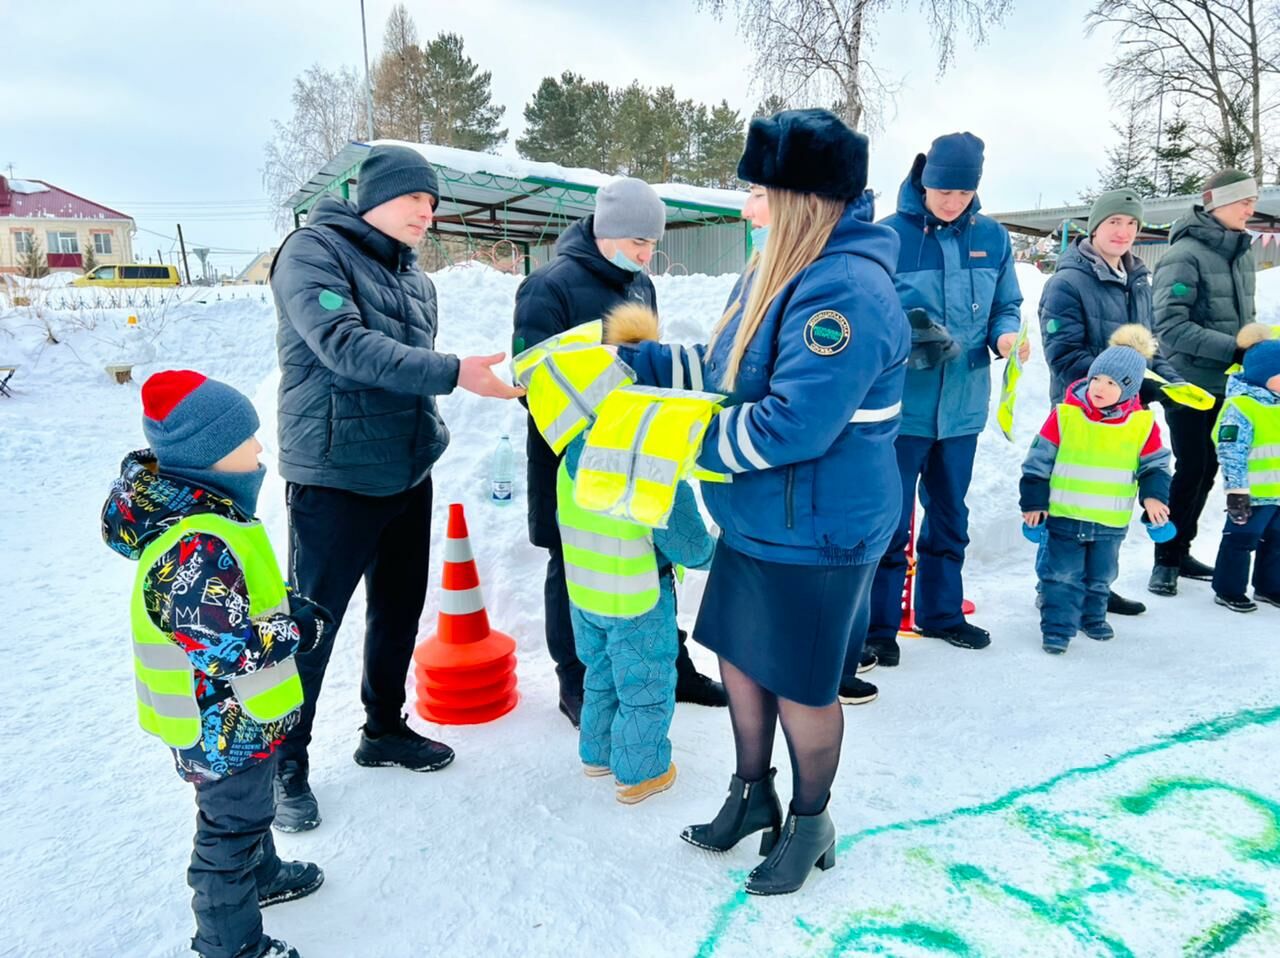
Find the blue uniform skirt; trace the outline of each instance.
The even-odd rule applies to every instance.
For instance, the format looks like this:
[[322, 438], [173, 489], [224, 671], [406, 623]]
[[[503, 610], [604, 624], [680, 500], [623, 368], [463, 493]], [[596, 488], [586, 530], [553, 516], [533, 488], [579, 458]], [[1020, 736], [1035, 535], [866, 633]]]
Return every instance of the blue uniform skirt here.
[[868, 625], [871, 586], [878, 563], [872, 562], [854, 566], [802, 565], [776, 563], [754, 558], [727, 546], [722, 538], [717, 544], [693, 635], [695, 640], [724, 658], [764, 688], [777, 695], [813, 707], [834, 703], [848, 655], [853, 675]]

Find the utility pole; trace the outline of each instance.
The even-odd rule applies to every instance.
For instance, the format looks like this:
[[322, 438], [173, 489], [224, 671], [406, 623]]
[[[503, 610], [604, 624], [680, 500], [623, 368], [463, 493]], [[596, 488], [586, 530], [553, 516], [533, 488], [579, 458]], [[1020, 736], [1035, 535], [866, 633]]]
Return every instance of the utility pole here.
[[364, 0], [360, 0], [362, 28], [362, 37], [366, 85], [366, 114], [368, 139], [371, 141], [375, 138], [373, 120], [373, 105], [368, 62], [367, 41], [367, 33], [365, 21], [365, 7]]
[[186, 278], [186, 284], [191, 286], [191, 282], [186, 250], [181, 224], [177, 224], [177, 231], [180, 247], [183, 267]]

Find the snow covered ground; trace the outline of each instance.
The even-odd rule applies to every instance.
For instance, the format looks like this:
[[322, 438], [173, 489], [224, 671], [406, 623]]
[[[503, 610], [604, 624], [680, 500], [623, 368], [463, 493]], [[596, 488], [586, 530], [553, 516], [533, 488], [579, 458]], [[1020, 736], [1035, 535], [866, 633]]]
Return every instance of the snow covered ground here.
[[[556, 685], [541, 633], [542, 553], [527, 544], [522, 481], [511, 509], [488, 505], [488, 456], [505, 431], [523, 460], [524, 417], [518, 406], [457, 394], [442, 403], [454, 440], [436, 472], [438, 547], [447, 503], [464, 502], [493, 623], [518, 639], [521, 705], [495, 724], [473, 728], [418, 727], [455, 745], [459, 760], [438, 775], [358, 768], [350, 759], [361, 718], [358, 690], [363, 597], [357, 594], [333, 658], [317, 721], [312, 778], [325, 818], [316, 832], [278, 838], [282, 854], [321, 862], [327, 883], [314, 897], [267, 911], [267, 928], [312, 958], [506, 955], [1249, 955], [1280, 955], [1280, 669], [1280, 611], [1237, 616], [1213, 606], [1207, 583], [1184, 583], [1176, 600], [1146, 596], [1151, 546], [1137, 528], [1125, 545], [1118, 591], [1151, 600], [1147, 616], [1113, 621], [1119, 636], [1108, 645], [1078, 639], [1062, 659], [1041, 653], [1033, 595], [1033, 548], [1020, 537], [1015, 485], [1022, 454], [1046, 412], [1047, 370], [1037, 356], [1022, 379], [1015, 445], [990, 428], [979, 442], [967, 591], [995, 642], [986, 653], [967, 653], [927, 640], [905, 642], [902, 667], [872, 672], [881, 700], [846, 712], [846, 753], [830, 807], [841, 833], [836, 869], [814, 874], [801, 894], [777, 899], [746, 898], [740, 882], [757, 860], [751, 841], [723, 857], [697, 851], [677, 839], [682, 825], [707, 819], [719, 806], [733, 762], [727, 714], [681, 705], [671, 733], [681, 777], [673, 790], [633, 808], [616, 804], [610, 784], [581, 775], [574, 733], [556, 710]], [[275, 322], [269, 295], [251, 288], [189, 291], [164, 303], [111, 305], [52, 287], [34, 306], [8, 310], [0, 292], [0, 363], [21, 362], [12, 399], [0, 399], [0, 598], [6, 611], [0, 718], [0, 955], [180, 956], [192, 929], [184, 871], [192, 838], [192, 798], [164, 751], [135, 727], [126, 608], [134, 567], [101, 545], [97, 513], [123, 453], [143, 444], [137, 386], [109, 382], [102, 365], [154, 349], [158, 362], [134, 368], [137, 381], [161, 366], [196, 368], [241, 387], [258, 403], [269, 465], [274, 442]], [[516, 278], [474, 268], [438, 273], [443, 349], [466, 354], [506, 349]], [[657, 291], [668, 337], [692, 342], [718, 317], [732, 277], [659, 277]], [[273, 475], [262, 493], [262, 514], [277, 545], [286, 541], [282, 482]], [[1213, 559], [1223, 503], [1220, 489], [1211, 498], [1196, 554]], [[1264, 316], [1280, 323], [1280, 271], [1261, 277]], [[692, 572], [683, 586], [682, 619], [690, 625], [706, 577]], [[1031, 322], [1044, 277], [1020, 267]], [[432, 629], [441, 550], [437, 548], [424, 635]], [[785, 746], [778, 739], [780, 786], [787, 793]], [[714, 658], [694, 646], [699, 665], [714, 671]]]

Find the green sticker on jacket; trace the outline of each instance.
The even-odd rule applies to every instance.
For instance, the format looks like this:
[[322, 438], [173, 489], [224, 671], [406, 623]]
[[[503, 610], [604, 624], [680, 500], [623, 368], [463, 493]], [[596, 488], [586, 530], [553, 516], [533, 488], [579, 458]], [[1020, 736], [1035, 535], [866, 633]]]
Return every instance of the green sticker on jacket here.
[[321, 306], [326, 310], [335, 311], [341, 308], [344, 303], [342, 296], [332, 290], [326, 289], [319, 294], [318, 301]]
[[1178, 282], [1172, 285], [1171, 291], [1174, 296], [1181, 297], [1186, 296], [1189, 291], [1189, 287], [1184, 283]]
[[1052, 334], [1057, 332], [1060, 327], [1056, 318], [1051, 318], [1047, 323], [1045, 328], [1047, 333]]
[[1232, 424], [1228, 424], [1220, 427], [1218, 435], [1218, 442], [1233, 442], [1237, 441], [1239, 433], [1239, 426]]

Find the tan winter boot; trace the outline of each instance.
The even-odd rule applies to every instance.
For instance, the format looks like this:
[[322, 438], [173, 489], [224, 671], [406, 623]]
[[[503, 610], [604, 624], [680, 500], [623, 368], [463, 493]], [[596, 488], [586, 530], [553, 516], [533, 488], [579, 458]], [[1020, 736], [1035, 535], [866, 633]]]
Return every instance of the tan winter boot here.
[[675, 782], [677, 775], [677, 768], [672, 762], [666, 771], [659, 775], [639, 783], [630, 786], [620, 785], [617, 791], [617, 800], [621, 803], [630, 805], [638, 803], [653, 795], [669, 789]]

